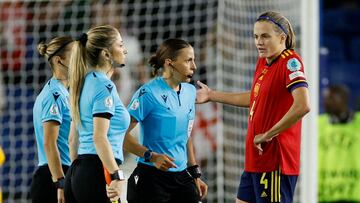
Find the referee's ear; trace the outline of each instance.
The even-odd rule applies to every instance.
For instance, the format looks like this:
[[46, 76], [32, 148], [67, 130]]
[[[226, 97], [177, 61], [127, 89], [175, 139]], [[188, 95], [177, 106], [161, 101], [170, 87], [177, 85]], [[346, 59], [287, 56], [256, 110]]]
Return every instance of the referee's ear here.
[[103, 58], [104, 59], [107, 61], [110, 61], [111, 59], [111, 55], [109, 51], [110, 50], [104, 49], [101, 51], [101, 55]]

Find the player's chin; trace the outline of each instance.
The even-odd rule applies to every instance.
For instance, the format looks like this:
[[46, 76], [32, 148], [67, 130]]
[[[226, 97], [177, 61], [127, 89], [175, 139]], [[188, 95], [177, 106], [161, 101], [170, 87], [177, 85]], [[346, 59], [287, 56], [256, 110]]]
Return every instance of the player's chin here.
[[268, 54], [267, 54], [263, 52], [259, 52], [259, 58], [264, 58], [268, 57]]

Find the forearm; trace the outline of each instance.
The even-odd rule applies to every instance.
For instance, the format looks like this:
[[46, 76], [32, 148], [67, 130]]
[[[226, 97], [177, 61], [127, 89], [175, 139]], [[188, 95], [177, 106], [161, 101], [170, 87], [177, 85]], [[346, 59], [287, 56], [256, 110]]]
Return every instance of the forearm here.
[[69, 150], [71, 162], [73, 162], [77, 157], [77, 153], [79, 145], [79, 139], [78, 134], [76, 130], [75, 125], [74, 123], [71, 123], [69, 138]]
[[188, 162], [188, 166], [192, 166], [197, 164], [196, 161], [194, 149], [193, 144], [192, 138], [191, 136], [188, 140], [187, 147]]
[[77, 153], [79, 145], [79, 143], [78, 139], [76, 140], [72, 140], [74, 141], [69, 142], [69, 151], [71, 162], [72, 162], [76, 159], [77, 159], [78, 154]]
[[64, 177], [64, 173], [62, 169], [61, 161], [60, 156], [56, 142], [54, 143], [46, 143], [44, 146], [46, 155], [48, 162], [48, 164], [52, 177], [56, 180], [62, 177]]
[[148, 149], [142, 145], [138, 143], [137, 139], [133, 137], [131, 133], [128, 132], [125, 137], [124, 144], [124, 149], [129, 152], [139, 157], [143, 157], [144, 154]]
[[310, 107], [309, 96], [307, 88], [303, 87], [301, 87], [294, 89], [292, 93], [293, 99], [293, 103], [289, 110], [288, 111], [270, 130], [265, 133], [265, 138], [270, 139], [285, 130], [298, 121], [305, 115], [310, 111]]
[[209, 93], [209, 97], [210, 101], [223, 103], [240, 107], [249, 107], [250, 105], [250, 92], [237, 93], [223, 92], [216, 91], [212, 91]]
[[115, 160], [115, 158], [113, 154], [112, 148], [109, 141], [108, 141], [107, 137], [98, 137], [94, 136], [94, 143], [96, 151], [100, 159], [105, 167], [110, 173], [114, 173], [115, 171], [119, 169], [119, 168]]

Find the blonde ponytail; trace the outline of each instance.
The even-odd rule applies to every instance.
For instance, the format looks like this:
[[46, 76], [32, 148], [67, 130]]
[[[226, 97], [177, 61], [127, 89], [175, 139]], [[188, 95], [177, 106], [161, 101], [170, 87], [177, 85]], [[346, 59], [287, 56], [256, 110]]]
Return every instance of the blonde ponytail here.
[[75, 43], [73, 46], [72, 52], [72, 56], [70, 60], [69, 83], [70, 100], [71, 116], [75, 124], [79, 124], [81, 125], [79, 104], [82, 88], [84, 84], [85, 76], [88, 71], [88, 69], [86, 61], [86, 47], [84, 47], [80, 41], [75, 41]]

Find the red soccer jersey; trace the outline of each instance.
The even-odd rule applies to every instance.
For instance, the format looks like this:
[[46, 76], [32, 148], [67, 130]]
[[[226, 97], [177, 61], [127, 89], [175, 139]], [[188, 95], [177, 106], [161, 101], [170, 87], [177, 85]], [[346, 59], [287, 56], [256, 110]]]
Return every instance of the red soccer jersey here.
[[273, 127], [287, 112], [290, 108], [293, 102], [293, 98], [291, 92], [294, 88], [301, 86], [307, 86], [306, 79], [304, 73], [304, 68], [300, 57], [292, 50], [285, 50], [278, 58], [268, 65], [265, 58], [259, 58], [257, 64], [252, 86], [250, 100], [250, 109], [249, 120], [246, 143], [245, 171], [250, 172], [266, 172], [273, 171], [281, 167], [281, 173], [288, 175], [298, 175], [300, 167], [301, 122], [301, 120], [294, 124], [289, 128], [282, 132], [276, 137], [273, 138], [270, 142], [262, 143], [263, 153], [259, 156], [259, 151], [254, 145], [253, 141], [255, 136], [259, 134], [264, 133]]

